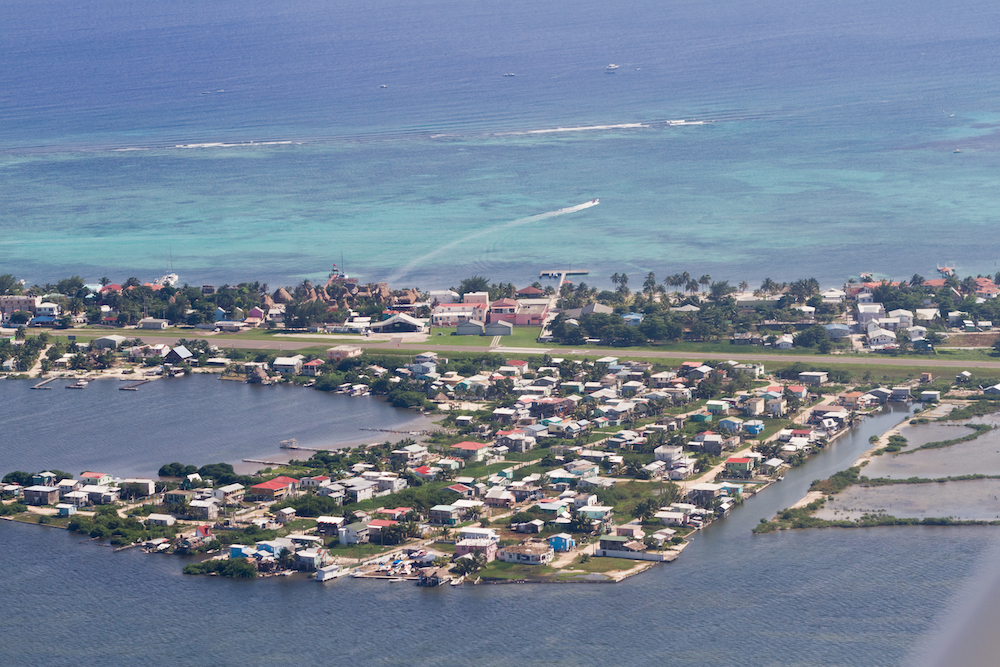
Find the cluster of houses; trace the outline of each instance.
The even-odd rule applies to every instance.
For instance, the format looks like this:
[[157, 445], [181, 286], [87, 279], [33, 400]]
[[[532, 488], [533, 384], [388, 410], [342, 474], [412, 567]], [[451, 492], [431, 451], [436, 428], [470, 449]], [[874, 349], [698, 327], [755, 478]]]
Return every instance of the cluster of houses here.
[[17, 312], [27, 313], [31, 316], [26, 326], [54, 326], [63, 314], [61, 307], [57, 304], [46, 301], [40, 296], [4, 295], [0, 297], [0, 324], [7, 325], [10, 321], [12, 315]]
[[[78, 509], [92, 506], [113, 504], [123, 500], [152, 497], [157, 493], [155, 480], [145, 478], [114, 478], [108, 474], [100, 472], [83, 472], [78, 479], [69, 478], [59, 479], [51, 471], [44, 471], [33, 476], [32, 485], [23, 487], [16, 484], [3, 485], [0, 490], [3, 497], [17, 499], [26, 504], [40, 506], [55, 506], [60, 516], [72, 516]], [[220, 507], [238, 505], [243, 499], [246, 490], [240, 483], [214, 487], [198, 486], [202, 479], [195, 473], [187, 477], [182, 488], [163, 492], [163, 504], [180, 508], [179, 512], [186, 518], [205, 521], [218, 519]], [[174, 526], [176, 520], [175, 515], [151, 514], [145, 519], [152, 525]]]

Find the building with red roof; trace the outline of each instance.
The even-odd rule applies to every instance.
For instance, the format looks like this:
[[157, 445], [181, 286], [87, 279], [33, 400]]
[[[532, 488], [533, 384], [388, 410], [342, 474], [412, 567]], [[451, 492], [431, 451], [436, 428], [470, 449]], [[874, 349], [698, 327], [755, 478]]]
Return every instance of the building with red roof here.
[[487, 443], [483, 443], [468, 441], [464, 441], [451, 446], [451, 449], [458, 455], [466, 459], [476, 461], [481, 461], [485, 459], [491, 445]]
[[725, 466], [727, 475], [742, 477], [748, 477], [752, 474], [753, 468], [753, 459], [744, 457], [731, 457], [726, 460]]
[[302, 364], [302, 375], [311, 376], [315, 377], [321, 374], [320, 370], [324, 362], [322, 359], [315, 359], [313, 360]]
[[298, 491], [300, 483], [298, 479], [282, 476], [273, 479], [250, 487], [251, 496], [256, 499], [263, 500], [277, 501], [292, 496]]
[[440, 468], [423, 465], [413, 469], [414, 474], [415, 474], [423, 479], [434, 479], [440, 470]]
[[976, 295], [983, 298], [988, 299], [996, 298], [1000, 293], [1000, 289], [990, 278], [979, 277], [974, 279], [976, 285], [975, 292]]

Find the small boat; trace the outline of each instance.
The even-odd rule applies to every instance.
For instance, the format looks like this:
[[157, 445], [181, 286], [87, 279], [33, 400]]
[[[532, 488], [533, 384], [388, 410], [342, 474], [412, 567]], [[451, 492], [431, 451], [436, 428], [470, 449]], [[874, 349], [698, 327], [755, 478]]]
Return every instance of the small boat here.
[[598, 198], [596, 198], [592, 200], [591, 201], [590, 203], [595, 205], [600, 203]]
[[616, 70], [620, 67], [616, 64], [611, 63], [613, 64], [609, 64], [606, 68], [606, 70], [611, 71]]
[[380, 84], [380, 89], [386, 89], [387, 87], [387, 85], [383, 85], [385, 84], [381, 85]]
[[509, 72], [507, 73], [505, 73], [501, 76], [506, 77], [515, 77], [516, 75], [515, 73]]
[[88, 381], [84, 379], [80, 379], [74, 383], [66, 386], [66, 388], [71, 389], [83, 389], [88, 385]]
[[952, 152], [957, 153], [962, 153], [961, 149], [956, 149]]
[[456, 579], [451, 580], [450, 585], [453, 586], [458, 586], [464, 583], [464, 579], [465, 579], [464, 575]]
[[174, 273], [169, 273], [154, 280], [153, 283], [154, 285], [163, 286], [167, 286], [172, 287], [176, 285], [179, 280], [178, 274]]

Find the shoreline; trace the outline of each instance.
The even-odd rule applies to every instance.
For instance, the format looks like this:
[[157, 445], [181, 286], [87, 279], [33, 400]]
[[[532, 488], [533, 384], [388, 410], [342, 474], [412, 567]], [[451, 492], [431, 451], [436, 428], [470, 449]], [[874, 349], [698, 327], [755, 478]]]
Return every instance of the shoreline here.
[[[948, 416], [952, 411], [966, 405], [967, 401], [958, 400], [940, 403], [917, 415], [911, 414], [897, 424], [878, 435], [869, 448], [860, 454], [847, 469], [836, 473], [822, 483], [827, 483], [842, 475], [848, 475], [849, 483], [828, 493], [821, 490], [810, 490], [799, 500], [765, 524], [766, 528], [757, 532], [765, 533], [777, 530], [820, 528], [857, 528], [896, 525], [1000, 525], [1000, 519], [964, 518], [928, 516], [902, 518], [891, 515], [884, 509], [845, 510], [841, 507], [834, 514], [843, 511], [848, 515], [859, 514], [853, 518], [840, 519], [817, 516], [826, 509], [827, 502], [835, 500], [838, 495], [860, 485], [865, 488], [880, 487], [905, 486], [920, 483], [935, 483], [990, 480], [998, 477], [977, 473], [921, 478], [873, 478], [870, 485], [860, 473], [877, 456], [876, 452], [885, 448], [891, 444], [890, 439], [901, 434], [903, 428], [910, 425], [914, 419], [931, 418], [931, 423]], [[977, 439], [985, 431], [977, 431], [971, 438], [943, 441], [946, 447]], [[882, 455], [897, 456], [918, 451], [927, 445], [921, 445], [911, 450], [888, 453]]]

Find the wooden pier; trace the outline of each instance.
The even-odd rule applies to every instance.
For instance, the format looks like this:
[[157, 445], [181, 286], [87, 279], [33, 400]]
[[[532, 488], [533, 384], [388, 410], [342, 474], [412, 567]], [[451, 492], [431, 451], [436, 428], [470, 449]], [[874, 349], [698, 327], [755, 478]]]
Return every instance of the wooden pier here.
[[125, 386], [119, 387], [119, 390], [124, 391], [138, 391], [138, 387], [142, 385], [153, 381], [150, 379], [144, 379]]
[[45, 380], [31, 387], [31, 389], [47, 390], [51, 390], [53, 388], [46, 385], [54, 381], [59, 378], [54, 377]]
[[588, 275], [590, 270], [566, 269], [560, 269], [558, 270], [545, 270], [540, 272], [539, 277], [542, 278], [559, 278], [559, 283], [556, 291], [561, 288], [568, 276], [575, 275]]

